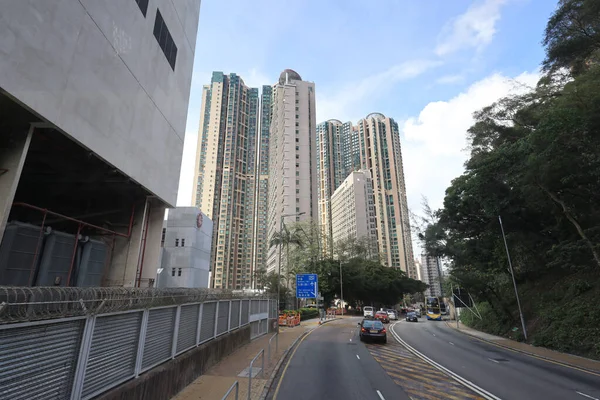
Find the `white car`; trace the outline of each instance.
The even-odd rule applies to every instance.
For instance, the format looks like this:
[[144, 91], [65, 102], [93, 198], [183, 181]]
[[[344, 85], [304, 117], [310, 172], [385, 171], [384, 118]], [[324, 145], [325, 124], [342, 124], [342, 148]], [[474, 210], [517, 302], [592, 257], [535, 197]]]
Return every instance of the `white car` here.
[[391, 309], [386, 310], [386, 311], [388, 315], [390, 320], [398, 320], [398, 317], [396, 311]]
[[369, 306], [364, 306], [363, 309], [363, 313], [364, 317], [374, 317], [374, 311], [373, 307]]

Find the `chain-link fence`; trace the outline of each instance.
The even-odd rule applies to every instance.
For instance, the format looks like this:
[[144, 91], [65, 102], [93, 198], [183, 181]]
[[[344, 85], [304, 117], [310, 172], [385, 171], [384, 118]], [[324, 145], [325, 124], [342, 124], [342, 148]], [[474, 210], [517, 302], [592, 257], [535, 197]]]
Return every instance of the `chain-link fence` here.
[[[1, 288], [5, 297], [3, 313], [17, 319], [30, 315], [40, 318], [46, 314], [55, 318], [51, 319], [0, 325], [0, 398], [16, 400], [51, 398], [65, 400], [90, 399], [154, 367], [215, 338], [251, 324], [251, 338], [267, 333], [269, 317], [277, 307], [275, 300], [227, 296], [224, 292], [193, 290], [137, 290], [95, 289], [77, 290], [52, 288], [41, 301], [27, 302], [27, 296], [44, 294], [43, 288], [31, 289]], [[140, 294], [137, 299], [132, 294]]]

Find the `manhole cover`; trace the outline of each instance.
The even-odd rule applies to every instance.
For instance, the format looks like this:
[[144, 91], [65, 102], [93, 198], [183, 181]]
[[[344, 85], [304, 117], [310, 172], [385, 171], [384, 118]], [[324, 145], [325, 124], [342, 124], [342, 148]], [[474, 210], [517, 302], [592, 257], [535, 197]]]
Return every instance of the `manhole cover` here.
[[[238, 376], [239, 377], [244, 377], [248, 378], [250, 375], [250, 367], [246, 367]], [[260, 372], [261, 372], [262, 368], [258, 367], [252, 367], [252, 378], [256, 377]]]

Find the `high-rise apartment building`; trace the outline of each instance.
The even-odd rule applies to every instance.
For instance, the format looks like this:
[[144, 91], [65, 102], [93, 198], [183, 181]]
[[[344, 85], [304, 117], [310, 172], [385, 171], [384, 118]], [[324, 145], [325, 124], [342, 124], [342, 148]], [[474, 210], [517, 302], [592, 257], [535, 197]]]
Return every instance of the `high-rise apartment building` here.
[[[312, 82], [303, 81], [299, 74], [292, 70], [286, 69], [280, 74], [279, 81], [273, 86], [272, 111], [269, 135], [269, 165], [267, 227], [267, 239], [270, 240], [274, 233], [279, 231], [282, 218], [292, 221], [310, 220], [317, 217], [317, 213], [316, 137], [315, 86]], [[274, 271], [277, 265], [277, 248], [268, 248], [267, 271]]]
[[425, 283], [429, 285], [429, 287], [426, 291], [427, 296], [433, 296], [437, 297], [442, 295], [441, 278], [441, 262], [439, 258], [430, 256], [426, 254], [422, 254], [421, 257], [421, 280]]
[[349, 134], [352, 130], [352, 126], [351, 122], [342, 123], [341, 121], [333, 119], [318, 124], [316, 128], [316, 148], [317, 160], [316, 164], [317, 182], [317, 196], [318, 206], [317, 215], [323, 241], [322, 245], [323, 254], [331, 256], [333, 249], [331, 199], [334, 192], [342, 183], [352, 170], [347, 160], [349, 157], [344, 158], [343, 149], [348, 146], [344, 143], [350, 139]]
[[368, 170], [351, 172], [345, 180], [340, 184], [331, 197], [332, 221], [332, 239], [333, 243], [348, 239], [357, 239], [361, 240], [366, 239], [369, 243], [376, 242], [377, 238], [376, 226], [377, 226], [373, 196], [372, 181]]
[[[379, 113], [372, 113], [357, 123], [358, 146], [361, 168], [370, 170], [373, 186], [374, 201], [377, 223], [377, 240], [383, 263], [388, 266], [401, 269], [406, 272], [409, 277], [416, 278], [417, 274], [414, 264], [409, 217], [403, 169], [400, 139], [398, 125], [394, 120]], [[355, 158], [356, 154], [348, 155]]]
[[262, 88], [260, 108], [260, 135], [258, 149], [258, 160], [256, 206], [255, 216], [254, 265], [255, 269], [265, 268], [268, 248], [267, 233], [268, 190], [269, 178], [269, 133], [271, 120], [273, 88], [265, 84]]
[[211, 84], [203, 87], [203, 93], [198, 140], [195, 181], [196, 188], [191, 201], [213, 220], [213, 240], [211, 257], [212, 277], [212, 287], [239, 289], [251, 287], [253, 271], [254, 204], [256, 184], [256, 145], [258, 129], [259, 98], [258, 89], [247, 87], [239, 76], [233, 73], [226, 75], [221, 72], [213, 72]]

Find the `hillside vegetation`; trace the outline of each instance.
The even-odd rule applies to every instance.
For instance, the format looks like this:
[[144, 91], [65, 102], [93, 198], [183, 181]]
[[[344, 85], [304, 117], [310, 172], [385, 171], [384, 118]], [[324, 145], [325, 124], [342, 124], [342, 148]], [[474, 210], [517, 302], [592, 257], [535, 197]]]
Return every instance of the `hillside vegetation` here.
[[482, 311], [483, 321], [465, 314], [465, 323], [488, 332], [523, 339], [519, 317], [498, 216], [502, 217], [528, 330], [529, 343], [596, 358], [600, 358], [600, 167], [600, 2], [593, 0], [562, 0], [549, 21], [543, 39], [546, 50], [542, 77], [537, 86], [524, 95], [507, 97], [475, 113], [475, 123], [468, 131], [471, 152], [464, 174], [454, 179], [447, 189], [443, 209], [427, 214], [425, 227], [420, 235], [428, 252], [451, 260], [449, 281], [470, 291]]

